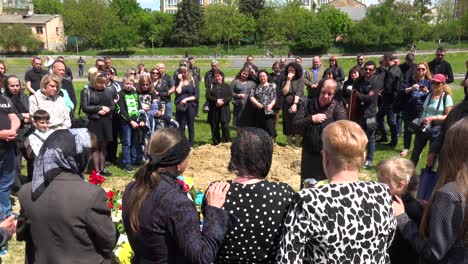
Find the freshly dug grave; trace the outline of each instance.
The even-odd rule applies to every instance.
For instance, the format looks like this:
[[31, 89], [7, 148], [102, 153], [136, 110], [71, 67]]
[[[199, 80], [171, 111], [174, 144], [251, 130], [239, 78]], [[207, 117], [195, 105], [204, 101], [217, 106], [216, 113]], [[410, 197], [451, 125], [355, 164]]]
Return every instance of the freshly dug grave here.
[[[227, 180], [234, 179], [236, 175], [228, 172], [228, 165], [230, 158], [230, 143], [226, 143], [215, 146], [209, 145], [203, 145], [192, 150], [189, 157], [189, 164], [184, 174], [186, 176], [193, 176], [195, 185], [198, 188], [204, 190], [211, 182], [219, 180]], [[288, 183], [294, 190], [299, 190], [300, 182], [300, 173], [301, 149], [288, 146], [284, 147], [275, 144], [274, 149], [273, 160], [270, 172], [267, 178], [269, 181], [282, 182]]]

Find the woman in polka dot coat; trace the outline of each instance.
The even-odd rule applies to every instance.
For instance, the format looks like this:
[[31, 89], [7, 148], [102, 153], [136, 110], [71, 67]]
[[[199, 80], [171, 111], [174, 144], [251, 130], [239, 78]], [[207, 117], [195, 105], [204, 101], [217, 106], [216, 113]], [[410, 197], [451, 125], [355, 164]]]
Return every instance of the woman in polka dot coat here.
[[273, 148], [273, 140], [264, 130], [250, 127], [241, 129], [231, 147], [231, 156], [230, 169], [237, 171], [238, 177], [230, 182], [231, 188], [227, 195], [223, 209], [236, 217], [238, 222], [228, 228], [223, 245], [219, 249], [215, 263], [274, 263], [275, 256], [277, 251], [285, 213], [287, 207], [290, 203], [294, 192], [290, 186], [285, 183], [275, 183], [265, 180], [271, 167]]

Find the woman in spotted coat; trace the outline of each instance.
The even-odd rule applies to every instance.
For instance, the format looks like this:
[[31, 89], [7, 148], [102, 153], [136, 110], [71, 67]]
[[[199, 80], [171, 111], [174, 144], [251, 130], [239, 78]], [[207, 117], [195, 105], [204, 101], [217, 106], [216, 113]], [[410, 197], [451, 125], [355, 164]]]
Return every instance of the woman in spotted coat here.
[[265, 180], [271, 167], [273, 148], [273, 141], [266, 131], [258, 128], [246, 127], [241, 129], [231, 147], [231, 159], [229, 169], [237, 171], [238, 177], [230, 183], [231, 187], [227, 195], [223, 209], [236, 217], [238, 222], [228, 228], [224, 241], [218, 252], [215, 263], [274, 263], [283, 224], [283, 218], [287, 207], [290, 203], [294, 192], [290, 186], [285, 183], [275, 183]]

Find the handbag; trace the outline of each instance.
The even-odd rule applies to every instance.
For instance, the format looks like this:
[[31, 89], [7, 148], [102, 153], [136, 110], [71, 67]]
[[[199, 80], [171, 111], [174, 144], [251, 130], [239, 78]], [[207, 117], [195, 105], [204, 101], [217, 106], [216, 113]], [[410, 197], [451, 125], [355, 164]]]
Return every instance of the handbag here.
[[427, 167], [422, 169], [421, 168], [421, 172], [419, 176], [419, 181], [417, 195], [417, 199], [427, 201], [429, 200], [431, 196], [438, 179], [438, 177], [436, 173], [433, 169], [432, 167]]
[[[74, 115], [71, 115], [71, 128], [87, 128], [89, 121], [88, 117], [86, 116], [81, 116], [81, 105], [80, 103], [78, 114], [79, 117], [77, 118], [76, 119]], [[90, 96], [90, 93], [88, 88], [85, 88], [85, 89], [89, 99]]]
[[422, 121], [422, 118], [416, 118], [412, 120], [408, 127], [408, 129], [411, 133], [415, 133], [420, 129]]
[[181, 104], [177, 104], [176, 107], [176, 111], [179, 112], [186, 112], [187, 110], [188, 105], [187, 103], [185, 104], [179, 103]]

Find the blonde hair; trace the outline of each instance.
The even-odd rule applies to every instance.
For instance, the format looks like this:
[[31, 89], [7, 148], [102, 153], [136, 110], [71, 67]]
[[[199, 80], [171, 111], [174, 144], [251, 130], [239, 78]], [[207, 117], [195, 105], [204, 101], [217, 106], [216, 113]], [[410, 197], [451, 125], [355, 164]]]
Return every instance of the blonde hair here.
[[[430, 80], [432, 79], [432, 75], [431, 73], [427, 62], [424, 61], [419, 63], [415, 66], [423, 65], [426, 68], [425, 79]], [[414, 76], [415, 80], [417, 80], [417, 72], [416, 70]]]
[[98, 71], [92, 74], [90, 82], [91, 83], [91, 87], [95, 88], [96, 87], [98, 83], [100, 83], [102, 84], [106, 82], [107, 78], [103, 72], [102, 71]]
[[404, 183], [404, 190], [406, 190], [408, 186], [414, 177], [415, 171], [415, 167], [412, 161], [403, 158], [397, 157], [386, 159], [379, 162], [376, 168], [378, 178], [385, 178], [390, 183], [391, 187], [397, 187], [397, 184], [400, 182]]
[[61, 81], [59, 77], [57, 75], [53, 74], [47, 74], [43, 76], [40, 82], [41, 91], [51, 82], [55, 82], [57, 86], [57, 90], [60, 91], [61, 87]]
[[330, 154], [330, 160], [334, 166], [341, 170], [359, 170], [364, 160], [365, 151], [368, 140], [366, 134], [358, 124], [354, 122], [346, 120], [340, 120], [332, 123], [325, 127], [322, 136], [323, 146]]

